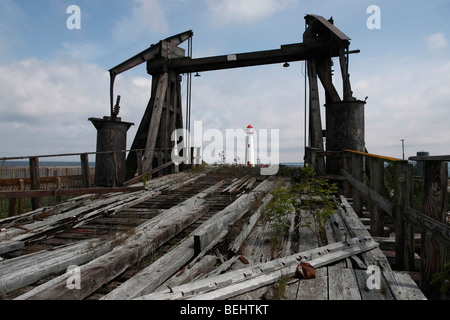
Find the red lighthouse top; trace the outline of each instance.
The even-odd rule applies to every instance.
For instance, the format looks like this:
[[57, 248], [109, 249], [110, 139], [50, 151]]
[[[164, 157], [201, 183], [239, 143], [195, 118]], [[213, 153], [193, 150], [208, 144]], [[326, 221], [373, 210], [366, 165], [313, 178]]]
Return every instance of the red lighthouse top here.
[[254, 128], [252, 127], [254, 126], [250, 125], [246, 128]]

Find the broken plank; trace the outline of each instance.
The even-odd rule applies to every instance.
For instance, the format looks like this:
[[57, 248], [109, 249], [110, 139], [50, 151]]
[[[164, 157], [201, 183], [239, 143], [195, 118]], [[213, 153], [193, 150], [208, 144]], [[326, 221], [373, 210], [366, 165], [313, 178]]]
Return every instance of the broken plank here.
[[[215, 246], [228, 234], [228, 229], [225, 229], [214, 238], [209, 244], [202, 248], [201, 252], [197, 251], [201, 249], [200, 241], [200, 237], [197, 236], [199, 235], [194, 235], [193, 238], [193, 246], [196, 257], [190, 264], [191, 265], [196, 262], [204, 256], [205, 256], [207, 252], [211, 250]], [[205, 231], [200, 228], [195, 231], [204, 232], [202, 231]]]
[[5, 294], [33, 283], [50, 275], [64, 271], [71, 265], [80, 265], [90, 260], [109, 252], [113, 247], [109, 244], [101, 244], [98, 239], [95, 239], [82, 242], [52, 251], [44, 251], [33, 254], [29, 257], [23, 256], [14, 259], [8, 260], [1, 266], [2, 270], [2, 274], [0, 277], [0, 293]]
[[263, 212], [266, 205], [270, 202], [274, 195], [270, 194], [270, 193], [266, 195], [262, 201], [260, 206], [250, 218], [247, 224], [243, 227], [241, 232], [230, 245], [228, 250], [232, 252], [232, 253], [237, 254], [237, 253], [242, 245], [261, 216], [262, 212]]
[[21, 241], [9, 241], [1, 243], [0, 244], [0, 255], [14, 251], [22, 249], [25, 247], [25, 243]]
[[[114, 206], [119, 202], [134, 196], [134, 193], [124, 194], [118, 193], [120, 194], [114, 194], [109, 197], [92, 200], [88, 199], [86, 201], [80, 200], [79, 206], [73, 209], [66, 211], [62, 207], [60, 212], [50, 211], [51, 215], [49, 217], [44, 210], [42, 214], [45, 218], [21, 226], [13, 225], [5, 232], [0, 233], [0, 240], [7, 239], [14, 241], [28, 241], [35, 237], [41, 237], [41, 235], [48, 233], [62, 226], [74, 224], [85, 215], [93, 212], [96, 210], [103, 212]], [[69, 207], [73, 207], [71, 204]]]
[[205, 279], [206, 278], [210, 276], [216, 276], [221, 274], [227, 271], [231, 266], [231, 265], [239, 259], [239, 256], [234, 256], [228, 260], [224, 261], [220, 266], [210, 271], [212, 272], [209, 273], [204, 275]]
[[124, 244], [118, 246], [108, 253], [80, 267], [82, 273], [80, 290], [68, 290], [64, 282], [60, 282], [41, 292], [29, 298], [31, 299], [44, 300], [49, 299], [53, 300], [62, 299], [76, 300], [83, 299], [135, 263], [153, 251], [206, 213], [209, 207], [206, 203], [204, 199], [199, 199], [194, 197], [166, 211], [160, 222], [155, 226], [147, 230], [145, 224], [136, 228], [135, 234], [126, 239]]
[[161, 194], [161, 192], [147, 192], [137, 195], [135, 197], [114, 203], [114, 205], [94, 211], [84, 216], [80, 220], [82, 221], [73, 227], [76, 228], [97, 217], [103, 214], [111, 214], [113, 215], [119, 212], [146, 201], [157, 196]]
[[217, 260], [216, 256], [212, 255], [205, 255], [201, 260], [194, 264], [191, 268], [183, 267], [181, 271], [174, 275], [159, 287], [165, 288], [169, 288], [186, 283], [188, 283], [193, 280], [197, 276], [208, 272], [212, 270], [216, 264]]
[[[248, 267], [225, 273], [221, 275], [200, 280], [156, 293], [142, 296], [136, 299], [145, 300], [151, 300], [155, 299], [160, 300], [182, 299], [187, 298], [193, 295], [199, 294], [214, 290], [258, 276], [264, 273], [268, 273], [285, 268], [289, 268], [291, 275], [294, 275], [299, 261], [311, 261], [315, 258], [325, 256], [336, 251], [346, 248], [360, 247], [360, 250], [351, 250], [355, 254], [359, 253], [367, 249], [367, 247], [360, 246], [371, 239], [357, 238], [347, 240], [347, 243], [342, 242], [336, 243], [304, 252], [295, 254], [285, 257], [270, 261], [265, 263], [255, 264]], [[336, 261], [333, 256], [333, 261]]]
[[175, 191], [180, 189], [185, 186], [193, 183], [206, 175], [207, 174], [199, 174], [179, 184], [173, 186], [168, 189], [171, 191]]
[[361, 244], [357, 246], [348, 247], [334, 252], [329, 253], [323, 256], [320, 256], [308, 261], [314, 268], [318, 268], [334, 262], [336, 262], [352, 256], [358, 254], [378, 248], [378, 244], [373, 241], [368, 241]]
[[143, 270], [103, 297], [101, 300], [130, 300], [142, 295], [150, 294], [160, 286], [173, 275], [182, 267], [191, 260], [194, 255], [193, 242], [193, 238], [188, 238], [179, 245], [171, 250], [162, 257]]
[[[147, 267], [115, 289], [102, 298], [102, 300], [126, 300], [133, 299], [141, 295], [149, 294], [155, 290], [176, 273], [179, 269], [187, 264], [195, 256], [194, 251], [194, 240], [193, 236], [189, 236], [162, 257]], [[224, 182], [220, 180], [220, 182], [199, 193], [196, 197], [200, 199], [204, 199], [210, 194], [216, 192]], [[200, 227], [195, 230], [199, 230]]]
[[275, 187], [276, 183], [273, 179], [267, 179], [252, 191], [240, 197], [230, 205], [215, 215], [203, 224], [202, 229], [194, 234], [196, 247], [195, 247], [197, 254], [201, 251], [223, 231], [228, 230], [235, 221], [241, 217], [256, 204], [258, 204], [266, 194], [270, 192]]
[[[359, 219], [356, 213], [351, 206], [345, 197], [341, 196], [340, 198], [342, 206], [338, 207], [338, 213], [342, 219], [342, 221], [345, 225], [348, 231], [348, 237], [356, 237], [360, 236], [367, 237], [371, 237], [370, 233]], [[390, 265], [386, 257], [381, 250], [378, 248], [362, 255], [362, 259], [367, 266], [372, 265], [378, 265], [384, 270], [392, 270]]]
[[35, 198], [48, 197], [69, 196], [91, 194], [102, 194], [120, 192], [132, 192], [139, 191], [144, 189], [144, 187], [138, 186], [134, 186], [132, 187], [91, 188], [65, 189], [41, 190], [15, 191], [4, 191], [0, 192], [0, 198], [8, 199], [23, 198]]
[[209, 292], [193, 296], [187, 300], [223, 300], [228, 299], [247, 292], [257, 289], [261, 287], [266, 286], [278, 281], [283, 275], [291, 273], [287, 268], [274, 271], [267, 274], [262, 274], [248, 280], [240, 282]]
[[250, 177], [251, 176], [247, 175], [235, 181], [223, 190], [222, 192], [227, 193], [225, 192], [232, 193], [233, 193], [237, 191]]

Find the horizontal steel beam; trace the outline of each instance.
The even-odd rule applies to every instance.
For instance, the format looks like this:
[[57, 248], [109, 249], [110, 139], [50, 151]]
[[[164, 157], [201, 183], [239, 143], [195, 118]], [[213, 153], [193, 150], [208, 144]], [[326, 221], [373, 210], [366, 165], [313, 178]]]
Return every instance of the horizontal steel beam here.
[[304, 43], [282, 45], [280, 49], [244, 53], [232, 54], [217, 56], [193, 59], [186, 57], [167, 60], [165, 59], [147, 62], [147, 70], [149, 74], [158, 74], [167, 69], [173, 70], [179, 74], [199, 72], [246, 67], [273, 64], [314, 59], [318, 58], [333, 57], [339, 56], [339, 48], [321, 40], [310, 40]]

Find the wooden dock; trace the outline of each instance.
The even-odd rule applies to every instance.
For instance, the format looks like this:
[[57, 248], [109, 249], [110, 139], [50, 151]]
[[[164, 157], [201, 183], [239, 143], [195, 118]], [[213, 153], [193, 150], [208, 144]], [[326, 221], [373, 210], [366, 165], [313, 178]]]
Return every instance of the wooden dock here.
[[[284, 182], [278, 178], [260, 176], [259, 171], [245, 168], [208, 168], [204, 170], [192, 170], [150, 180], [142, 190], [130, 192], [118, 192], [101, 195], [83, 195], [51, 207], [41, 208], [23, 215], [0, 220], [0, 295], [2, 299], [33, 300], [118, 300], [141, 299], [149, 300], [194, 299], [206, 300], [221, 299], [332, 300], [421, 300], [426, 298], [409, 274], [393, 271], [386, 257], [344, 197], [338, 199], [336, 209], [327, 226], [327, 245], [319, 246], [317, 239], [308, 228], [298, 227], [295, 222], [300, 212], [291, 214], [289, 233], [275, 248], [271, 243], [274, 230], [263, 217], [263, 207], [271, 198], [271, 192]], [[312, 271], [314, 276], [306, 276]]]

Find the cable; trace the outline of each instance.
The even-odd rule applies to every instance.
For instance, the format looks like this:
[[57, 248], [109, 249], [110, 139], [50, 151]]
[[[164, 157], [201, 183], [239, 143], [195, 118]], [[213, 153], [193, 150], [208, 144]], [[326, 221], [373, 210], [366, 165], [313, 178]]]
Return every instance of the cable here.
[[[190, 133], [191, 125], [191, 115], [192, 93], [192, 73], [188, 73], [187, 76], [187, 80], [186, 107], [186, 119], [185, 127], [188, 133], [189, 131]], [[191, 36], [188, 40], [188, 55], [191, 59], [192, 57], [192, 38]], [[191, 143], [188, 134], [188, 137], [186, 137], [186, 147], [189, 148]]]

